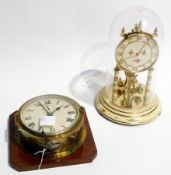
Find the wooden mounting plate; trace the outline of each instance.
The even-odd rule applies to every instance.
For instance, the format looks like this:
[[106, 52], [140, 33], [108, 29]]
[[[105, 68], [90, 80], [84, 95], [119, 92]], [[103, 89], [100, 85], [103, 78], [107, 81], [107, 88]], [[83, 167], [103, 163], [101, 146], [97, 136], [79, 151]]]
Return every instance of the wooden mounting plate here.
[[[87, 136], [85, 142], [78, 149], [78, 150], [71, 154], [65, 157], [60, 158], [56, 158], [52, 157], [53, 158], [48, 157], [44, 157], [41, 167], [41, 169], [56, 167], [61, 166], [74, 165], [79, 164], [92, 162], [94, 158], [95, 158], [97, 154], [97, 150], [89, 124], [87, 117], [85, 112], [85, 119], [84, 123], [87, 131]], [[14, 116], [15, 112], [9, 116], [9, 163], [15, 170], [19, 171], [23, 171], [34, 170], [38, 169], [40, 163], [41, 157], [33, 155], [22, 148], [18, 144], [16, 141], [15, 136]]]

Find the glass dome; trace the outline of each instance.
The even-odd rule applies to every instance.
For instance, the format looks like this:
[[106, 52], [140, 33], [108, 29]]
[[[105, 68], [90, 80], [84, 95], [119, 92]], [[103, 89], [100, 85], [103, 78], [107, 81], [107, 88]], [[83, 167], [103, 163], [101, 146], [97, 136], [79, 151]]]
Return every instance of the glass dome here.
[[146, 123], [152, 120], [156, 116], [160, 113], [160, 109], [159, 100], [154, 90], [154, 84], [156, 64], [164, 37], [164, 33], [163, 26], [159, 18], [155, 13], [148, 9], [144, 7], [132, 7], [121, 12], [114, 20], [111, 26], [109, 34], [109, 56], [110, 60], [107, 66], [108, 68], [106, 80], [106, 85], [99, 93], [96, 98], [96, 107], [100, 114], [112, 121], [123, 124], [132, 125], [136, 125]]
[[152, 33], [155, 27], [157, 27], [159, 35], [158, 35], [157, 39], [158, 43], [160, 46], [161, 48], [164, 38], [164, 30], [163, 25], [158, 15], [151, 10], [145, 7], [137, 6], [133, 7], [131, 7], [126, 9], [117, 15], [114, 19], [111, 25], [109, 33], [109, 41], [112, 48], [116, 48], [117, 44], [119, 43], [121, 39], [120, 34], [123, 27], [125, 27], [126, 32], [127, 31], [131, 31], [134, 25], [140, 22], [140, 21], [142, 22], [143, 30], [147, 32]]

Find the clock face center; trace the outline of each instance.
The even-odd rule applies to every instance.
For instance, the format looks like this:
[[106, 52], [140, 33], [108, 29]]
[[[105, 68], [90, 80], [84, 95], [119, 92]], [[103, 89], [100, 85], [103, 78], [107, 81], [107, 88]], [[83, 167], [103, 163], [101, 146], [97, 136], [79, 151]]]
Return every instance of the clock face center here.
[[20, 111], [20, 116], [22, 124], [28, 129], [38, 133], [44, 132], [48, 135], [54, 135], [66, 132], [67, 131], [73, 127], [77, 122], [79, 117], [78, 112], [78, 107], [73, 103], [69, 100], [60, 96], [54, 95], [47, 95], [45, 96], [41, 96], [30, 100], [23, 105]]

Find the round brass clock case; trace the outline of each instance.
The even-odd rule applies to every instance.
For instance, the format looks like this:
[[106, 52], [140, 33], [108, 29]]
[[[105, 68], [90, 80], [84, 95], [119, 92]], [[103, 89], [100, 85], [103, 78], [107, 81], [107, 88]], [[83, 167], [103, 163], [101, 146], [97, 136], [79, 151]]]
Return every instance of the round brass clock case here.
[[15, 123], [18, 143], [28, 150], [34, 153], [41, 151], [45, 148], [45, 156], [49, 156], [62, 157], [66, 156], [77, 150], [84, 142], [86, 138], [86, 130], [84, 126], [84, 116], [85, 112], [84, 108], [80, 106], [77, 102], [70, 98], [64, 96], [51, 94], [49, 95], [45, 95], [36, 97], [30, 100], [23, 104], [15, 115]]

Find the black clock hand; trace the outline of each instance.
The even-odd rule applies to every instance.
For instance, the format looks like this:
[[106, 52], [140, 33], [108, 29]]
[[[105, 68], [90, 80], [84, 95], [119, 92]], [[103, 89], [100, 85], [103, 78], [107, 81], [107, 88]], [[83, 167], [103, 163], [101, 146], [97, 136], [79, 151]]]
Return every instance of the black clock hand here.
[[62, 105], [58, 107], [50, 114], [52, 115], [57, 111], [61, 109], [62, 106], [63, 108], [63, 105]]
[[41, 101], [38, 101], [41, 107], [46, 111], [48, 117], [49, 115], [50, 117], [50, 114], [48, 110], [46, 109], [42, 103], [39, 102]]

